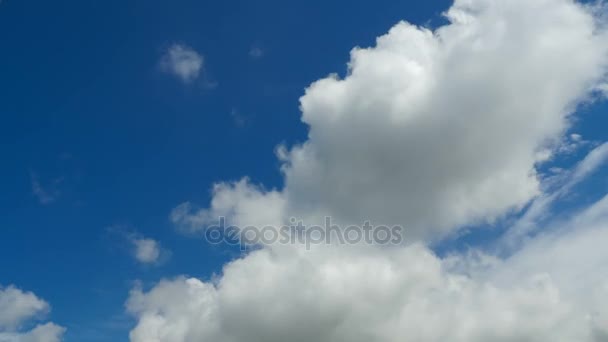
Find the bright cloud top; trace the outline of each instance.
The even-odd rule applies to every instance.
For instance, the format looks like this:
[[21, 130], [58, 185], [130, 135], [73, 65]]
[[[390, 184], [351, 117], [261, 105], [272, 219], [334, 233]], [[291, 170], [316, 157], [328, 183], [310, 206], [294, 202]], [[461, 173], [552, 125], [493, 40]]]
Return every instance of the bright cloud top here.
[[198, 78], [203, 68], [203, 56], [190, 47], [180, 44], [173, 44], [166, 52], [163, 56], [160, 63], [162, 70], [177, 77], [185, 83], [189, 83]]
[[65, 329], [52, 323], [41, 324], [36, 326], [32, 330], [23, 332], [21, 327], [32, 319], [39, 318], [50, 311], [50, 307], [48, 303], [41, 299], [31, 292], [25, 292], [13, 286], [4, 288], [0, 287], [0, 342], [60, 342]]
[[[287, 153], [285, 168], [289, 209], [305, 215], [334, 215], [348, 222], [369, 219], [380, 223], [403, 224], [421, 238], [439, 238], [459, 227], [493, 221], [511, 210], [520, 208], [540, 192], [536, 167], [555, 150], [568, 126], [569, 116], [605, 75], [608, 49], [606, 34], [598, 29], [591, 14], [571, 1], [458, 1], [446, 14], [452, 23], [433, 32], [404, 23], [398, 24], [386, 35], [379, 38], [375, 48], [352, 50], [348, 76], [344, 80], [333, 76], [315, 82], [301, 99], [303, 121], [310, 126], [309, 141]], [[568, 59], [555, 57], [569, 55]]]
[[[354, 341], [608, 341], [607, 295], [608, 273], [595, 270], [607, 265], [608, 255], [598, 241], [606, 241], [608, 210], [604, 199], [565, 222], [552, 222], [545, 233], [531, 239], [505, 260], [478, 251], [440, 259], [426, 246], [467, 226], [495, 221], [523, 208], [529, 201], [556, 197], [543, 192], [537, 167], [562, 149], [573, 113], [605, 84], [608, 64], [608, 35], [602, 6], [587, 7], [569, 0], [459, 0], [445, 13], [450, 23], [433, 31], [402, 22], [378, 39], [375, 47], [353, 49], [346, 78], [331, 75], [312, 84], [301, 99], [302, 120], [311, 128], [306, 143], [289, 149], [278, 149], [286, 184], [283, 189], [267, 191], [244, 180], [215, 186], [210, 208], [195, 211], [188, 202], [175, 209], [170, 218], [181, 227], [196, 231], [221, 215], [238, 225], [279, 225], [292, 215], [316, 224], [327, 214], [343, 224], [358, 224], [368, 219], [377, 224], [400, 224], [408, 228], [411, 245], [392, 249], [357, 246], [344, 247], [326, 246], [307, 252], [299, 246], [268, 246], [226, 266], [222, 276], [211, 283], [189, 278], [164, 281], [148, 292], [134, 288], [127, 307], [140, 321], [131, 334], [131, 341]], [[605, 155], [602, 146], [586, 160]]]

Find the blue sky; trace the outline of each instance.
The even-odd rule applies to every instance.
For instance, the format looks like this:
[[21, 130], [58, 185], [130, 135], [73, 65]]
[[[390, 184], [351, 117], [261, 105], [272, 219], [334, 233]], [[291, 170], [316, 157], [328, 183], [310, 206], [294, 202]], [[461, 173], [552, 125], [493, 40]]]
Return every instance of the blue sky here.
[[[3, 157], [0, 179], [0, 284], [30, 290], [53, 306], [48, 318], [67, 328], [65, 341], [125, 341], [137, 321], [125, 313], [124, 304], [137, 281], [149, 289], [161, 279], [185, 275], [207, 280], [238, 254], [233, 250], [209, 245], [178, 233], [168, 218], [173, 208], [186, 200], [205, 207], [211, 198], [210, 186], [219, 181], [235, 181], [245, 176], [268, 189], [284, 187], [275, 150], [278, 144], [292, 145], [306, 141], [308, 128], [302, 121], [298, 102], [308, 84], [335, 72], [345, 77], [351, 48], [373, 46], [376, 39], [401, 20], [434, 28], [447, 22], [440, 14], [450, 6], [449, 0], [428, 2], [383, 0], [372, 2], [332, 1], [287, 2], [283, 1], [69, 1], [55, 2], [3, 0], [0, 4], [0, 152]], [[600, 101], [583, 105], [567, 132], [581, 134], [589, 144], [548, 164], [570, 168], [606, 138], [608, 104]], [[163, 69], [161, 60], [169, 48], [177, 44], [189, 47], [203, 57], [201, 73], [191, 82], [185, 82]], [[556, 206], [565, 213], [600, 199], [608, 188], [605, 168], [581, 183], [569, 198]], [[131, 236], [153, 238], [172, 253], [160, 265], [143, 265], [132, 257]], [[502, 232], [500, 227], [444, 241], [437, 251], [489, 243]]]
[[[0, 284], [17, 284], [38, 294], [53, 304], [52, 318], [68, 326], [68, 340], [79, 340], [79, 333], [109, 333], [113, 340], [126, 340], [125, 326], [105, 327], [103, 322], [123, 313], [123, 304], [134, 279], [156, 281], [161, 276], [187, 274], [205, 277], [220, 269], [227, 256], [199, 242], [177, 236], [168, 221], [169, 211], [184, 200], [206, 203], [212, 182], [248, 176], [271, 187], [282, 184], [273, 150], [278, 143], [303, 141], [306, 131], [299, 118], [298, 101], [308, 83], [331, 72], [345, 72], [345, 61], [352, 46], [371, 44], [378, 35], [403, 18], [422, 23], [437, 17], [446, 6], [426, 6], [416, 2], [386, 1], [369, 16], [369, 5], [324, 1], [290, 4], [281, 1], [204, 3], [196, 1], [167, 2], [79, 1], [54, 2], [3, 1], [0, 7], [0, 53], [1, 131], [3, 163], [1, 211]], [[175, 250], [171, 262], [158, 269], [144, 269], [105, 237], [107, 226], [124, 225], [159, 239]], [[175, 42], [187, 44], [205, 56], [205, 75], [218, 86], [208, 90], [201, 81], [188, 86], [159, 71], [158, 62], [165, 49]], [[61, 179], [56, 187], [60, 193], [54, 202], [43, 206], [32, 192], [31, 173], [37, 174], [44, 187]], [[248, 120], [241, 128], [230, 114], [235, 109]], [[255, 46], [263, 50], [262, 58], [252, 58], [248, 52]], [[83, 301], [93, 309], [82, 310]]]

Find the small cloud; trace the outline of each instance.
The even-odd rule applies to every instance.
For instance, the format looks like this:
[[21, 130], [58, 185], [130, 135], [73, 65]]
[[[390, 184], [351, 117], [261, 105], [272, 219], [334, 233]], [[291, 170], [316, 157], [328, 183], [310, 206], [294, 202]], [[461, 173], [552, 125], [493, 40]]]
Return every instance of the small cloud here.
[[162, 70], [177, 77], [185, 83], [189, 83], [198, 78], [203, 68], [203, 64], [204, 60], [202, 55], [190, 47], [180, 44], [173, 44], [165, 53], [162, 57], [160, 62], [160, 66]]
[[143, 265], [150, 265], [155, 266], [160, 265], [169, 260], [172, 254], [170, 250], [163, 248], [160, 242], [152, 238], [147, 237], [134, 230], [122, 225], [116, 225], [105, 228], [108, 234], [109, 232], [109, 237], [116, 237], [119, 239], [111, 244], [114, 245], [119, 246], [121, 250], [125, 251], [132, 256], [138, 262]]
[[250, 49], [249, 54], [249, 56], [254, 59], [258, 59], [264, 56], [264, 52], [260, 47], [254, 46]]
[[56, 201], [60, 197], [60, 192], [56, 187], [63, 181], [63, 177], [57, 178], [49, 185], [42, 185], [42, 184], [38, 176], [35, 172], [30, 172], [30, 179], [31, 183], [32, 191], [41, 204], [50, 204]]
[[160, 246], [158, 242], [152, 239], [146, 238], [139, 238], [131, 240], [135, 248], [135, 258], [140, 262], [144, 264], [150, 264], [157, 263], [161, 255], [161, 250]]
[[144, 237], [137, 233], [132, 233], [127, 235], [132, 247], [132, 251], [133, 255], [138, 262], [145, 265], [160, 265], [167, 261], [171, 256], [171, 251], [162, 247], [159, 242], [151, 238]]

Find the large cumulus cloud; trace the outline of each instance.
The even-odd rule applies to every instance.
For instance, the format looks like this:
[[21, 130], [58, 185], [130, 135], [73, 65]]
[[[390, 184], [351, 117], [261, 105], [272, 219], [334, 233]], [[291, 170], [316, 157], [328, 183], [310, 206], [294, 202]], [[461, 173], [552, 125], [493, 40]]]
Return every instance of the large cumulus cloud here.
[[348, 221], [370, 219], [377, 222], [406, 224], [413, 234], [429, 238], [437, 238], [463, 225], [495, 220], [510, 209], [518, 209], [540, 192], [536, 165], [547, 157], [568, 125], [568, 117], [604, 75], [606, 65], [607, 35], [598, 31], [594, 18], [580, 6], [570, 1], [459, 1], [446, 13], [452, 23], [433, 32], [400, 22], [372, 48], [352, 50], [348, 76], [344, 80], [334, 76], [314, 82], [301, 99], [303, 119], [310, 127], [309, 140], [289, 153], [285, 169], [290, 207], [304, 215], [310, 212], [336, 216]]
[[[190, 230], [200, 229], [221, 214], [239, 225], [279, 224], [293, 215], [313, 223], [330, 214], [339, 223], [363, 223], [401, 224], [408, 228], [409, 245], [389, 249], [370, 246], [318, 246], [307, 252], [302, 246], [267, 246], [227, 265], [221, 277], [209, 282], [183, 278], [163, 281], [149, 291], [134, 288], [127, 307], [139, 320], [131, 335], [131, 341], [382, 341], [607, 341], [605, 302], [608, 278], [588, 267], [572, 272], [578, 265], [604, 265], [608, 256], [597, 243], [606, 235], [608, 224], [604, 200], [566, 222], [552, 222], [548, 230], [520, 246], [505, 259], [478, 252], [439, 258], [426, 246], [468, 226], [494, 221], [521, 209], [533, 199], [541, 202], [554, 197], [543, 192], [538, 166], [559, 151], [575, 110], [598, 93], [605, 83], [608, 54], [608, 41], [603, 4], [584, 5], [568, 0], [459, 0], [445, 13], [450, 23], [433, 31], [399, 22], [371, 48], [354, 48], [345, 78], [332, 75], [311, 84], [301, 99], [302, 119], [310, 128], [308, 140], [300, 146], [278, 149], [286, 184], [283, 189], [267, 191], [244, 180], [215, 186], [211, 207], [195, 212], [190, 204], [180, 205], [170, 216], [175, 223]], [[547, 210], [546, 203], [535, 207]]]

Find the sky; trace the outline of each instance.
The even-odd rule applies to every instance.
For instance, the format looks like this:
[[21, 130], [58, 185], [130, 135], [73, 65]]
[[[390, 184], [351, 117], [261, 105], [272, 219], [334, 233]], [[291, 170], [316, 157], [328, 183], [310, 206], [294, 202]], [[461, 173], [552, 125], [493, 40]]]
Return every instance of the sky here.
[[[608, 341], [608, 254], [603, 247], [608, 238], [607, 102], [608, 88], [608, 10], [603, 3], [564, 0], [350, 1], [87, 1], [57, 2], [2, 0], [0, 4], [0, 193], [0, 342], [117, 341], [381, 341]], [[292, 218], [319, 225], [329, 216], [342, 228], [366, 222], [405, 227], [404, 241], [397, 246], [318, 246], [261, 244], [244, 248], [204, 241], [205, 231], [221, 216], [239, 228], [251, 225], [280, 227]]]

